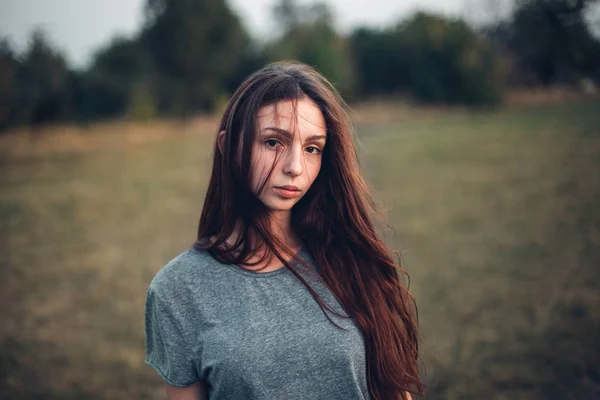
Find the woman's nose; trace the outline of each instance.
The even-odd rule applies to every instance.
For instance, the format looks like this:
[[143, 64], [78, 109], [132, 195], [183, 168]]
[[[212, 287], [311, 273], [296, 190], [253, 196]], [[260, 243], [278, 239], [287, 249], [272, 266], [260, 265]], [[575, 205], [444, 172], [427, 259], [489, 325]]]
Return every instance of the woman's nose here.
[[301, 175], [302, 171], [303, 156], [301, 146], [294, 145], [285, 152], [284, 157], [284, 173], [289, 176], [295, 177]]

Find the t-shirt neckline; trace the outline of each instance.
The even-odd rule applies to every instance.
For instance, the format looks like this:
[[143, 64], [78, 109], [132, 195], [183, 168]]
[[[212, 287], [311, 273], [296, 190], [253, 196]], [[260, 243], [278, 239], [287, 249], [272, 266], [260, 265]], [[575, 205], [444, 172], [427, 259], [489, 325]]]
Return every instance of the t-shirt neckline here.
[[[256, 278], [265, 278], [272, 277], [286, 273], [289, 273], [290, 271], [284, 264], [279, 268], [275, 270], [266, 272], [254, 272], [237, 266], [232, 264], [224, 264], [228, 267], [238, 273], [248, 276]], [[304, 245], [302, 245], [295, 255], [300, 258], [306, 261], [304, 256], [306, 250]], [[298, 263], [292, 259], [292, 263]]]

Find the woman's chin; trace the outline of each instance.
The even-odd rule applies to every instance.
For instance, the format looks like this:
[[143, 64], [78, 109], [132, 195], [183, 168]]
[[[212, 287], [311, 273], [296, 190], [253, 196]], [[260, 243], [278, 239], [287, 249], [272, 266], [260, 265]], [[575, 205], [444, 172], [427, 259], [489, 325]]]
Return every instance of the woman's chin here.
[[271, 211], [278, 212], [290, 211], [292, 208], [296, 203], [295, 199], [269, 199], [271, 200], [267, 202], [263, 202], [267, 208], [271, 210]]

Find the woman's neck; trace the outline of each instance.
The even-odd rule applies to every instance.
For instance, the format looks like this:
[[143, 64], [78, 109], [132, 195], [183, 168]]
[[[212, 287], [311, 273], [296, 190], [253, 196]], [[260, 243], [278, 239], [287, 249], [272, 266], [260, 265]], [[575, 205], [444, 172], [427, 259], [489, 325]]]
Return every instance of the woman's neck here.
[[[247, 265], [259, 262], [259, 264], [254, 266], [253, 268], [261, 269], [264, 273], [273, 269], [277, 269], [281, 267], [281, 263], [262, 241], [259, 243], [256, 237], [247, 238], [252, 242], [251, 248], [255, 250], [246, 261]], [[292, 230], [288, 219], [287, 224], [284, 224], [285, 220], [279, 219], [272, 219], [270, 225], [271, 229], [270, 233], [290, 251], [292, 255], [297, 254], [303, 244], [298, 235]], [[238, 223], [233, 233], [226, 241], [226, 246], [232, 246], [237, 241], [242, 224]], [[291, 261], [291, 255], [286, 254], [281, 247], [278, 249], [286, 260]]]
[[[296, 232], [294, 232], [291, 226], [291, 212], [277, 212], [272, 214], [270, 221], [270, 234], [286, 247], [290, 249], [294, 254], [301, 248], [303, 244]], [[226, 246], [232, 246], [237, 240], [242, 229], [241, 226], [241, 222], [238, 221], [232, 234], [226, 241]], [[264, 243], [256, 237], [250, 237], [248, 238], [251, 242], [251, 247], [258, 250], [258, 252], [264, 254], [266, 247]]]
[[296, 236], [292, 230], [291, 225], [291, 213], [290, 209], [285, 211], [277, 211], [271, 213], [270, 224], [271, 234], [282, 242], [293, 248], [297, 241]]

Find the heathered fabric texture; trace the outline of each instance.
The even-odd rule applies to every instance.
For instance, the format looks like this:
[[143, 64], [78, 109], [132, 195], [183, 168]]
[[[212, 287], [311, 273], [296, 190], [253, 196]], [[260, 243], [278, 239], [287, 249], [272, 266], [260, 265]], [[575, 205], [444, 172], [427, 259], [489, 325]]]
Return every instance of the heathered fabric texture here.
[[[347, 330], [340, 329], [331, 324], [305, 286], [286, 268], [264, 273], [255, 273], [217, 262], [208, 252], [188, 249], [164, 266], [150, 284], [147, 294], [145, 319], [146, 329], [146, 363], [155, 368], [166, 382], [174, 386], [185, 387], [200, 379], [206, 382], [210, 400], [307, 399], [340, 400], [370, 399], [367, 388], [364, 343], [362, 334], [353, 320], [340, 318], [330, 313], [332, 319]], [[337, 311], [345, 315], [339, 304], [326, 288], [305, 270], [301, 273], [322, 298]], [[318, 273], [313, 257], [303, 247], [298, 255]]]

